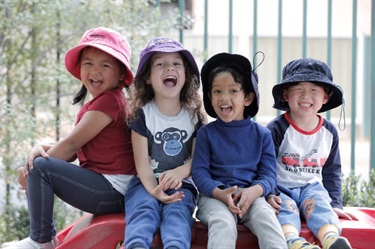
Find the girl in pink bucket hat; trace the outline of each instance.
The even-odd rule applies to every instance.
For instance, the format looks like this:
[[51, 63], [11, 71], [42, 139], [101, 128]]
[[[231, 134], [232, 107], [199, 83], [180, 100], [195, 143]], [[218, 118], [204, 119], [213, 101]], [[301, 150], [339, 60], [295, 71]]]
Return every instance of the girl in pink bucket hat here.
[[[135, 174], [135, 169], [130, 135], [127, 131], [126, 119], [130, 114], [127, 107], [128, 104], [122, 89], [132, 83], [133, 77], [130, 67], [130, 47], [126, 39], [116, 31], [101, 27], [86, 31], [78, 44], [67, 52], [65, 60], [66, 68], [71, 74], [82, 82], [82, 87], [79, 93], [74, 97], [74, 103], [83, 102], [88, 91], [93, 97], [82, 106], [77, 116], [74, 128], [70, 134], [53, 145], [37, 145], [30, 152], [22, 170], [20, 178], [26, 177], [27, 183], [27, 193], [30, 221], [30, 237], [17, 242], [10, 242], [3, 244], [1, 248], [12, 249], [51, 249], [57, 247], [56, 234], [53, 219], [53, 211], [54, 195], [80, 210], [97, 215], [124, 211], [124, 197], [130, 181]], [[71, 162], [77, 158], [79, 162], [79, 167]]]

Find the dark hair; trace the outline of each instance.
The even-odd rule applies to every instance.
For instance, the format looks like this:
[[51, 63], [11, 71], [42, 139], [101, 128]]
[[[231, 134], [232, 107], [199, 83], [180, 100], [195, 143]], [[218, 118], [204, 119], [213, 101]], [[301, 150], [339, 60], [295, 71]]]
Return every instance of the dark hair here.
[[226, 72], [231, 74], [234, 79], [235, 82], [241, 85], [241, 89], [244, 91], [244, 95], [247, 96], [252, 92], [254, 92], [254, 90], [251, 83], [245, 81], [247, 80], [244, 76], [236, 67], [229, 65], [224, 65], [215, 68], [211, 71], [208, 77], [209, 86], [208, 89], [209, 89], [208, 94], [211, 95], [212, 85], [214, 79], [220, 74]]

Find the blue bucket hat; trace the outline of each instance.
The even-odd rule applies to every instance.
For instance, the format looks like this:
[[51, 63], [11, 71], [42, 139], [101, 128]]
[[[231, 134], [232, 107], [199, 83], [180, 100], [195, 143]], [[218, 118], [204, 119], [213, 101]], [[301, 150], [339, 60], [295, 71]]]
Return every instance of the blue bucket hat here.
[[182, 44], [175, 40], [170, 38], [161, 37], [157, 37], [151, 40], [150, 40], [146, 47], [141, 51], [140, 56], [140, 60], [135, 78], [139, 75], [143, 68], [145, 64], [154, 54], [158, 52], [169, 53], [178, 52], [184, 56], [189, 62], [193, 72], [197, 79], [199, 85], [199, 70], [194, 57], [191, 52], [183, 47]]
[[201, 70], [201, 77], [203, 89], [203, 100], [205, 109], [207, 114], [215, 119], [217, 116], [211, 103], [210, 96], [210, 90], [212, 82], [210, 82], [210, 75], [213, 70], [218, 67], [223, 66], [230, 66], [235, 68], [244, 75], [245, 80], [244, 84], [248, 84], [251, 88], [251, 92], [255, 92], [255, 98], [251, 104], [245, 108], [244, 112], [244, 116], [254, 117], [257, 113], [259, 109], [259, 99], [258, 80], [258, 76], [255, 71], [253, 71], [250, 61], [245, 57], [238, 54], [220, 53], [211, 57], [203, 66]]
[[274, 100], [273, 108], [285, 111], [289, 111], [289, 105], [287, 101], [283, 98], [283, 90], [292, 85], [301, 82], [309, 82], [318, 84], [324, 87], [329, 97], [328, 101], [321, 108], [318, 112], [324, 112], [330, 110], [339, 106], [343, 103], [343, 93], [340, 87], [332, 82], [333, 79], [331, 71], [327, 64], [319, 60], [311, 58], [303, 58], [294, 60], [285, 65], [282, 71], [282, 81], [278, 84], [273, 87], [272, 92]]

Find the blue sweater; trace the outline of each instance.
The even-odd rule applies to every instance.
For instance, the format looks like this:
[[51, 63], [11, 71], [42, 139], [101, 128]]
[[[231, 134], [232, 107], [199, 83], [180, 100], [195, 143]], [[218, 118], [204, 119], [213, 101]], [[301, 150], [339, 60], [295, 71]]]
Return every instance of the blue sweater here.
[[202, 127], [197, 134], [195, 150], [192, 165], [192, 174], [193, 180], [200, 192], [209, 197], [213, 197], [213, 191], [216, 187], [223, 189], [234, 186], [241, 188], [246, 188], [258, 184], [262, 186], [264, 191], [263, 196], [267, 196], [276, 186], [276, 162], [274, 145], [270, 131], [266, 128], [254, 122], [249, 117], [243, 120], [226, 123], [219, 119]]

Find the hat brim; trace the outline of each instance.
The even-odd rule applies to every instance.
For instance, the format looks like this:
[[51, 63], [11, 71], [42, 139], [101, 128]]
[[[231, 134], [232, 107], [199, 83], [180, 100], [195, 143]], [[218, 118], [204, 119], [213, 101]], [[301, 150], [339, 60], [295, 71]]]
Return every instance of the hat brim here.
[[124, 86], [130, 86], [133, 82], [134, 76], [131, 70], [131, 68], [129, 62], [129, 58], [127, 58], [119, 52], [112, 48], [98, 44], [87, 43], [83, 43], [83, 44], [78, 45], [69, 50], [68, 51], [65, 56], [65, 65], [69, 73], [70, 73], [75, 77], [80, 80], [81, 80], [80, 71], [80, 66], [81, 65], [77, 64], [79, 55], [82, 49], [89, 46], [92, 47], [96, 48], [114, 57], [122, 63], [126, 67], [127, 71], [126, 75], [123, 81]]
[[[205, 109], [207, 114], [213, 118], [217, 118], [217, 115], [211, 103], [209, 88], [210, 83], [209, 80], [209, 76], [211, 71], [220, 66], [227, 65], [233, 65], [245, 75], [248, 75], [250, 83], [255, 94], [255, 97], [252, 104], [246, 107], [244, 112], [249, 116], [254, 117], [258, 111], [259, 94], [257, 90], [258, 89], [257, 85], [255, 88], [253, 81], [255, 79], [252, 74], [252, 69], [250, 61], [245, 57], [241, 55], [235, 54], [224, 53], [220, 53], [211, 57], [203, 66], [201, 70], [201, 76], [203, 91], [203, 100]], [[246, 67], [246, 71], [242, 70]]]

